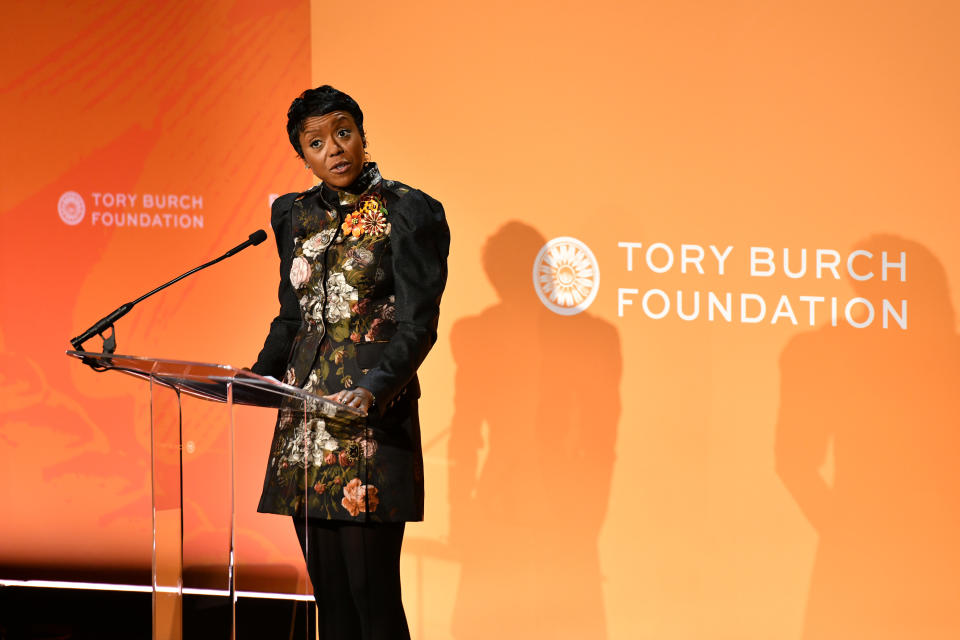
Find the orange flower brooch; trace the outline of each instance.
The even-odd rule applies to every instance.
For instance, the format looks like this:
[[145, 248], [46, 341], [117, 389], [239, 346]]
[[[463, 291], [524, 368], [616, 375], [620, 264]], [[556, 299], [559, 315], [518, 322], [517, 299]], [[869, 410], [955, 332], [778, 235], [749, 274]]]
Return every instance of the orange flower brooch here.
[[389, 225], [386, 219], [387, 210], [380, 194], [371, 194], [364, 197], [358, 201], [355, 211], [347, 215], [341, 227], [345, 236], [351, 235], [355, 238], [359, 238], [365, 233], [372, 237], [378, 236], [384, 233], [389, 233]]

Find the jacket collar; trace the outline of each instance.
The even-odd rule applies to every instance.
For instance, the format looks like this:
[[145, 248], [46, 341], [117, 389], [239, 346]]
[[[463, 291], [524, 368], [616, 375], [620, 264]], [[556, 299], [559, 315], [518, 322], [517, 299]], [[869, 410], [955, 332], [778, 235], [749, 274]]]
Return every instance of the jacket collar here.
[[322, 200], [326, 203], [338, 203], [342, 206], [349, 206], [355, 204], [359, 199], [377, 186], [382, 180], [377, 164], [373, 162], [366, 162], [360, 174], [354, 182], [343, 190], [336, 190], [323, 183], [320, 187], [320, 193]]

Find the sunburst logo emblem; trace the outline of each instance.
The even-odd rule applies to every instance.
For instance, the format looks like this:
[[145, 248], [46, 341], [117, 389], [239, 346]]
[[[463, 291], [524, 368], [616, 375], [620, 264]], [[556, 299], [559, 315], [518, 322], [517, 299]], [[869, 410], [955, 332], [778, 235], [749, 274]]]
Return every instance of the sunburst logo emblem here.
[[74, 191], [67, 191], [61, 195], [58, 201], [58, 213], [62, 221], [67, 224], [73, 226], [78, 224], [83, 220], [85, 213], [85, 204], [81, 195]]
[[571, 237], [558, 237], [549, 241], [541, 248], [534, 261], [533, 272], [534, 287], [539, 298], [548, 309], [560, 315], [575, 315], [587, 309], [595, 299], [599, 283], [599, 265], [591, 250], [581, 241]]

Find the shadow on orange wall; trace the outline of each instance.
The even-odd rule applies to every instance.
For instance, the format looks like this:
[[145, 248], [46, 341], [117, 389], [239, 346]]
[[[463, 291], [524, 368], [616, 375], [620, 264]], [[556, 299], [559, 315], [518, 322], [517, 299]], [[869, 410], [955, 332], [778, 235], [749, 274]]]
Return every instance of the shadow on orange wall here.
[[457, 638], [487, 638], [508, 631], [511, 637], [544, 638], [603, 638], [607, 635], [597, 543], [609, 500], [620, 405], [619, 390], [621, 359], [618, 333], [610, 323], [585, 313], [566, 318], [549, 312], [535, 297], [530, 259], [546, 241], [537, 230], [521, 222], [507, 222], [488, 239], [483, 252], [484, 268], [501, 301], [477, 315], [459, 320], [452, 329], [451, 339], [456, 365], [454, 414], [449, 444], [450, 476], [450, 542], [461, 563], [461, 576], [453, 617], [453, 635]]
[[[955, 471], [960, 441], [957, 391], [960, 386], [960, 349], [945, 271], [939, 260], [923, 246], [894, 236], [873, 236], [857, 247], [877, 255], [888, 250], [895, 261], [907, 251], [907, 282], [879, 282], [880, 274], [868, 281], [852, 283], [857, 295], [874, 301], [888, 296], [898, 309], [900, 299], [908, 299], [908, 330], [882, 329], [879, 321], [864, 329], [827, 327], [794, 337], [781, 356], [781, 396], [775, 449], [778, 473], [819, 536], [807, 604], [803, 638], [807, 640], [890, 639], [923, 638], [927, 640], [960, 637], [960, 481]], [[832, 446], [833, 470], [820, 471]]]

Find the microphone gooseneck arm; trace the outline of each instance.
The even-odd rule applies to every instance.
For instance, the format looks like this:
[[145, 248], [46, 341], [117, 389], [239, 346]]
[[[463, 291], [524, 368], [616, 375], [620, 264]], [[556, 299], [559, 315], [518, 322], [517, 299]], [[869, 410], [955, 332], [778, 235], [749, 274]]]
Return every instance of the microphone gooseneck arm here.
[[103, 318], [81, 334], [70, 340], [72, 346], [78, 351], [83, 351], [83, 343], [95, 335], [100, 335], [104, 340], [104, 353], [112, 354], [116, 347], [115, 334], [113, 330], [108, 338], [102, 335], [108, 329], [112, 329], [114, 323], [125, 315], [138, 303], [190, 275], [215, 264], [232, 256], [250, 246], [255, 246], [263, 242], [267, 236], [266, 232], [262, 229], [250, 234], [248, 239], [217, 258], [195, 268], [183, 274], [130, 302], [125, 303]]

